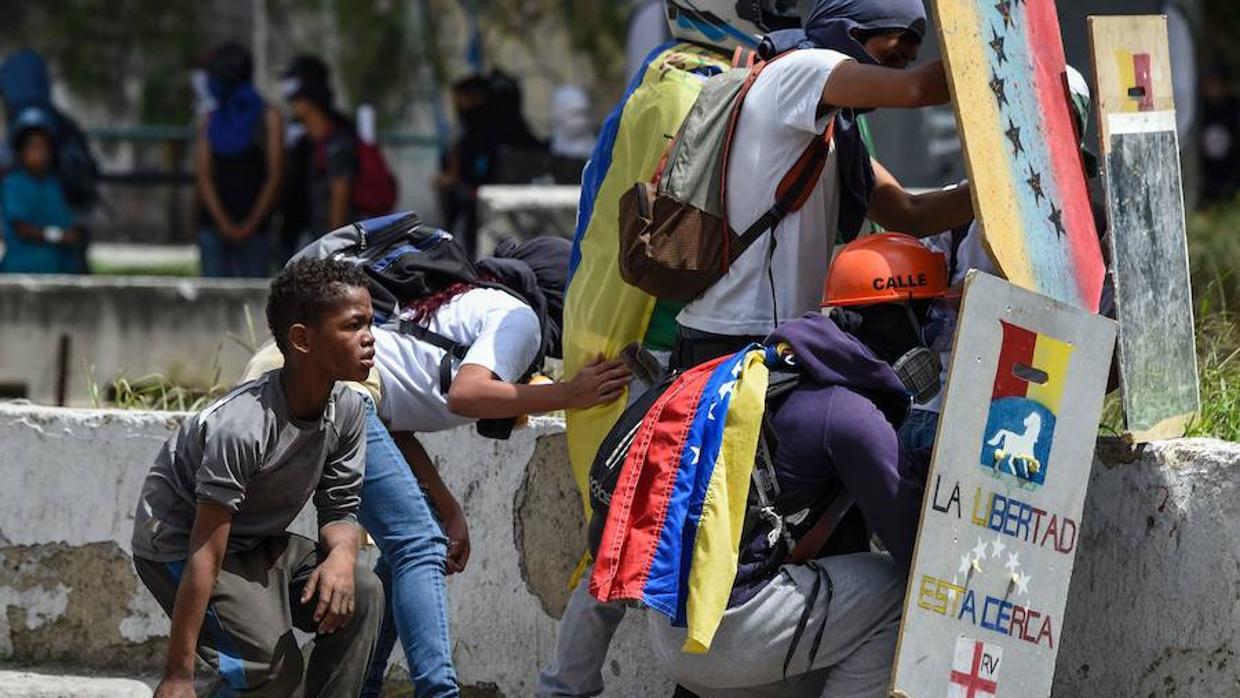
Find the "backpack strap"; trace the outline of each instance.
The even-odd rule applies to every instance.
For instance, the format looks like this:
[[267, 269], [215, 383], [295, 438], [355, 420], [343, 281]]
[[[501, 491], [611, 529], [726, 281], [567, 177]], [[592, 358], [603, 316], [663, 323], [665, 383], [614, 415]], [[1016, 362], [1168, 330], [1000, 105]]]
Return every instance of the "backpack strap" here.
[[[724, 259], [725, 269], [760, 236], [768, 230], [773, 230], [788, 212], [797, 210], [802, 206], [817, 182], [825, 164], [834, 133], [835, 119], [834, 115], [822, 134], [811, 142], [789, 171], [785, 174], [777, 188], [775, 203], [740, 235], [740, 239], [734, 244], [730, 235], [724, 235]], [[727, 165], [738, 122], [747, 94], [763, 70], [771, 64], [789, 54], [785, 53], [768, 61], [758, 61], [749, 67], [749, 73], [737, 97], [728, 121], [725, 133], [720, 172], [720, 195], [725, 230], [730, 230], [727, 219]]]
[[470, 347], [462, 344], [410, 320], [402, 319], [399, 324], [400, 333], [408, 335], [419, 341], [423, 341], [444, 351], [444, 355], [440, 362], [439, 381], [441, 393], [446, 397], [449, 391], [452, 380], [452, 366], [453, 360], [463, 360]]
[[854, 497], [845, 489], [841, 489], [810, 530], [806, 532], [791, 550], [786, 562], [793, 564], [803, 564], [816, 558], [832, 534], [846, 515], [852, 508], [855, 502]]
[[834, 131], [835, 121], [834, 116], [821, 136], [813, 140], [781, 180], [777, 187], [775, 203], [740, 235], [737, 254], [744, 251], [764, 233], [769, 230], [773, 230], [788, 213], [799, 209], [805, 203], [824, 169]]

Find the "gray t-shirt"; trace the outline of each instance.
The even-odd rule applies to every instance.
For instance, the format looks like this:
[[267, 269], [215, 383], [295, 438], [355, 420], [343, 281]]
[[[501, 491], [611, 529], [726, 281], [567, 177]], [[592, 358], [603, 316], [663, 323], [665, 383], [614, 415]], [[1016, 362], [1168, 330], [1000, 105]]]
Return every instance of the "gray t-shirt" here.
[[364, 397], [338, 383], [319, 421], [304, 422], [290, 415], [277, 370], [242, 385], [187, 420], [161, 449], [145, 481], [136, 512], [132, 544], [134, 555], [161, 563], [186, 559], [198, 501], [210, 501], [226, 506], [234, 512], [227, 551], [233, 553], [251, 549], [263, 539], [283, 533], [313, 494], [319, 526], [340, 521], [356, 521], [364, 470], [365, 432]]

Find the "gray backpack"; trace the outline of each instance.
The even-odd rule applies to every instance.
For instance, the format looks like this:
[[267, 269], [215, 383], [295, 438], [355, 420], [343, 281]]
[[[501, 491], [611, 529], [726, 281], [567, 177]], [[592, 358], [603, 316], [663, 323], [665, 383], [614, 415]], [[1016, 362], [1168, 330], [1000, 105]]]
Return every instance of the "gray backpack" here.
[[650, 182], [638, 182], [621, 197], [619, 208], [620, 229], [619, 266], [623, 280], [662, 300], [691, 302], [722, 277], [735, 260], [766, 231], [773, 230], [786, 214], [801, 207], [812, 191], [824, 168], [833, 133], [833, 119], [820, 137], [813, 140], [779, 183], [773, 205], [743, 232], [735, 233], [726, 218], [727, 161], [746, 95], [764, 68], [787, 53], [768, 61], [759, 61], [746, 68], [735, 67], [707, 79]]

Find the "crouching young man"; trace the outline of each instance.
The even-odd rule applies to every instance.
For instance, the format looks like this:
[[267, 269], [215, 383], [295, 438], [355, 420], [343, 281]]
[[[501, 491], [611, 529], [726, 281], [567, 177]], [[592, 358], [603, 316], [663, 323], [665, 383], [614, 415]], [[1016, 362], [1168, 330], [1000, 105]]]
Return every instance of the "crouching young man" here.
[[[913, 554], [928, 461], [926, 452], [901, 452], [896, 432], [908, 411], [911, 397], [938, 390], [937, 354], [927, 348], [922, 326], [930, 305], [948, 294], [946, 261], [905, 234], [885, 233], [858, 239], [844, 246], [830, 267], [823, 302], [825, 315], [813, 314], [783, 324], [765, 340], [790, 361], [801, 379], [782, 401], [768, 404], [769, 425], [776, 437], [771, 459], [779, 491], [826, 502], [842, 488], [853, 498], [857, 507], [835, 526], [824, 546], [818, 538], [817, 516], [783, 520], [797, 546], [807, 539], [815, 549], [798, 555], [776, 545], [770, 522], [756, 523], [740, 542], [738, 568], [727, 608], [707, 654], [684, 654], [685, 628], [672, 627], [664, 615], [648, 613], [652, 644], [663, 665], [677, 682], [703, 698], [758, 696], [885, 698], [893, 662], [906, 580]], [[913, 289], [893, 289], [886, 279], [911, 277], [920, 281]], [[890, 553], [870, 553], [868, 530], [876, 534]]]
[[[235, 694], [269, 696], [358, 696], [373, 651], [384, 607], [382, 586], [371, 571], [357, 563], [357, 515], [365, 459], [365, 398], [337, 381], [364, 380], [374, 361], [370, 298], [360, 269], [335, 262], [315, 260], [290, 265], [273, 280], [267, 307], [268, 324], [286, 361], [284, 367], [243, 384], [186, 421], [163, 447], [144, 483], [136, 513], [132, 543], [138, 575], [172, 619], [165, 671], [156, 697], [193, 697], [194, 652], [217, 670]], [[318, 516], [319, 543], [285, 531], [312, 495]], [[315, 633], [314, 649], [304, 664], [292, 628]]]

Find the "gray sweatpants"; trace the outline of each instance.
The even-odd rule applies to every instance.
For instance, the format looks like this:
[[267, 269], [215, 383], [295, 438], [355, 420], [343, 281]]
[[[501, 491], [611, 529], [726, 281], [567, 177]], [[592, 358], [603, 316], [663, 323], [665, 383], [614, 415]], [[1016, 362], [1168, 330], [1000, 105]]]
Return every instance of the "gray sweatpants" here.
[[[672, 627], [665, 615], [648, 612], [651, 643], [662, 665], [677, 682], [704, 698], [743, 696], [859, 698], [885, 698], [895, 652], [906, 575], [887, 554], [865, 553], [816, 560], [817, 570], [807, 565], [785, 565], [774, 579], [748, 602], [726, 611], [708, 653], [699, 656], [681, 652], [686, 629]], [[784, 680], [783, 665], [802, 611], [807, 607], [816, 577], [822, 577], [822, 584]], [[810, 647], [824, 617], [826, 625], [816, 657], [810, 662]], [[833, 593], [828, 607], [827, 576], [832, 580]]]
[[[317, 636], [305, 667], [292, 628], [314, 633], [313, 611], [318, 602], [317, 595], [303, 606], [299, 597], [319, 559], [318, 545], [306, 537], [288, 534], [269, 538], [251, 551], [226, 555], [212, 593], [198, 642], [198, 656], [218, 671], [234, 694], [273, 697], [291, 696], [355, 698], [360, 692], [374, 649], [384, 609], [382, 584], [370, 569], [355, 565], [355, 611], [351, 621], [331, 634]], [[170, 616], [185, 563], [162, 563], [135, 557], [135, 566], [140, 579]]]
[[536, 695], [540, 698], [575, 696], [584, 697], [600, 695], [604, 688], [602, 672], [611, 639], [625, 615], [625, 607], [618, 603], [602, 603], [589, 594], [588, 587], [593, 566], [586, 568], [580, 581], [570, 596], [566, 609], [557, 627], [556, 655], [553, 663], [540, 672]]

